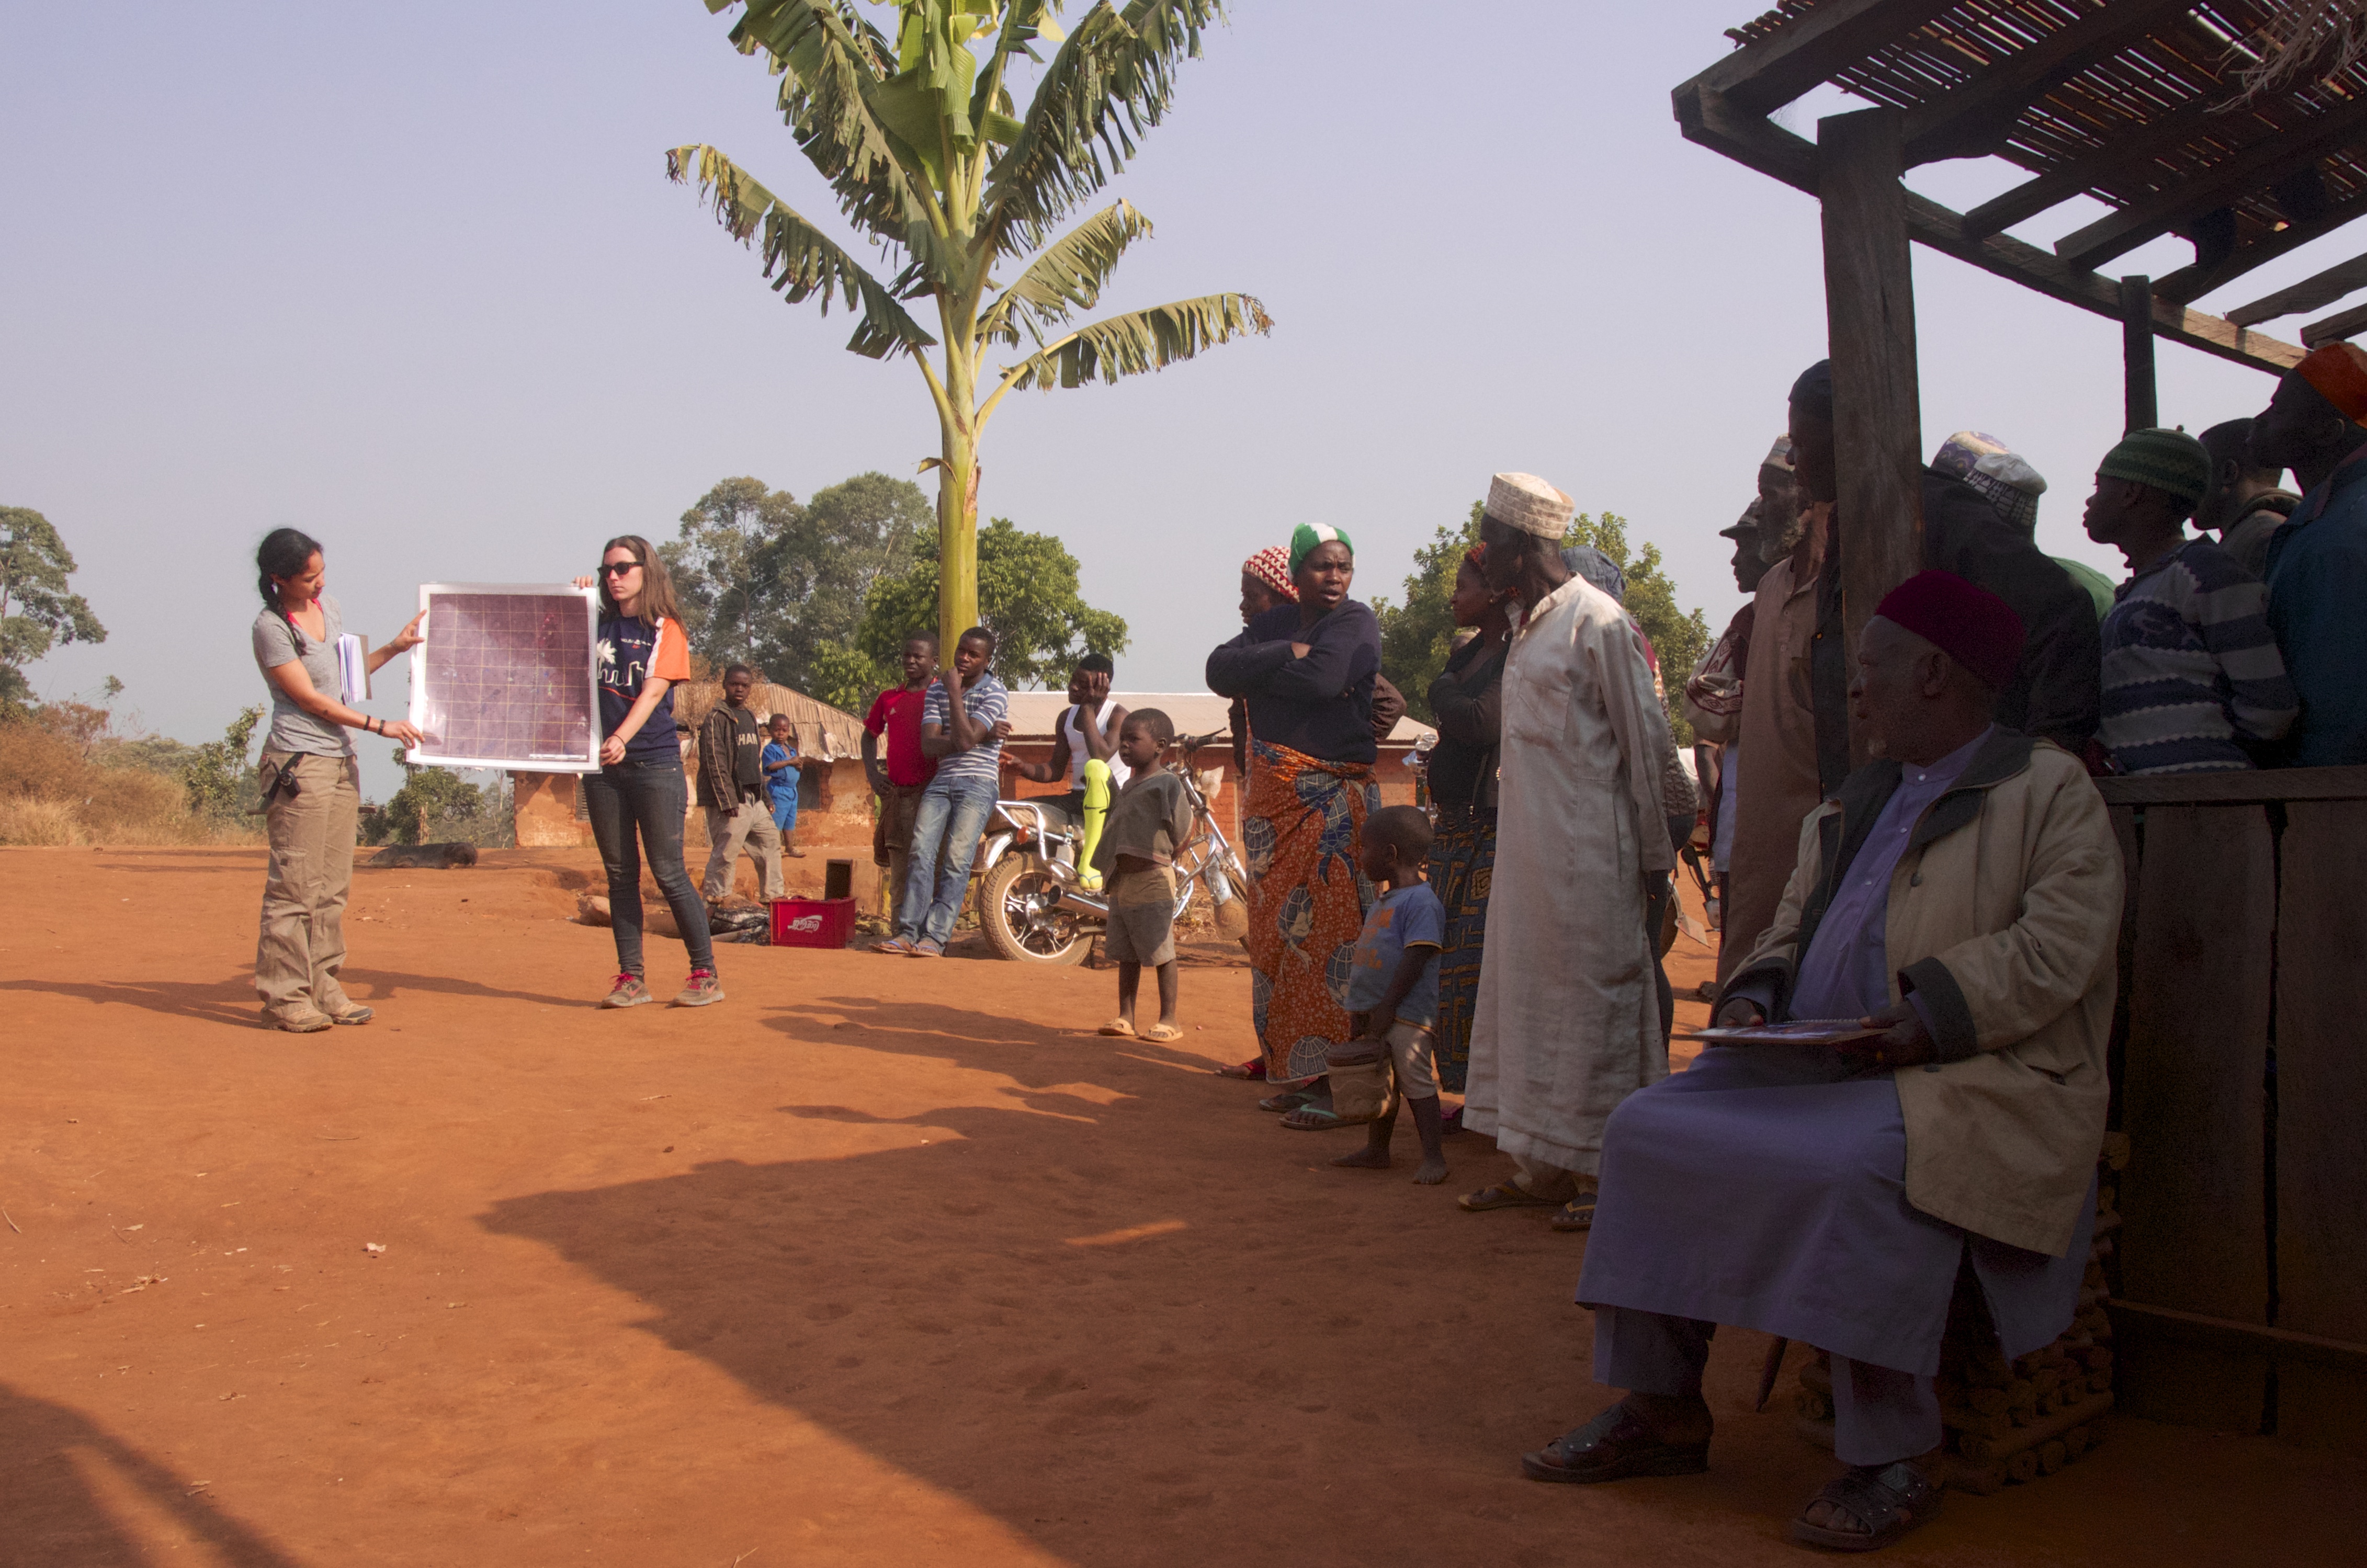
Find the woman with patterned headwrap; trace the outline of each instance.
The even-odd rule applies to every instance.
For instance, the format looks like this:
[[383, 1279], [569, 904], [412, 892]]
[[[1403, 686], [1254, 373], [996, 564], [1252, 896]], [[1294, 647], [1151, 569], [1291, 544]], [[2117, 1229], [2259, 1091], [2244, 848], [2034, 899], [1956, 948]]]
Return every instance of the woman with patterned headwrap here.
[[1206, 681], [1216, 694], [1246, 699], [1252, 741], [1241, 835], [1251, 878], [1248, 944], [1253, 970], [1253, 1010], [1267, 1079], [1293, 1085], [1261, 1104], [1285, 1112], [1328, 1099], [1322, 1082], [1327, 1053], [1353, 1033], [1341, 997], [1372, 891], [1356, 861], [1354, 840], [1368, 813], [1378, 807], [1372, 709], [1380, 654], [1378, 625], [1369, 607], [1346, 596], [1353, 576], [1353, 543], [1330, 526], [1301, 525], [1294, 535], [1287, 565], [1297, 602], [1271, 607], [1207, 659]]

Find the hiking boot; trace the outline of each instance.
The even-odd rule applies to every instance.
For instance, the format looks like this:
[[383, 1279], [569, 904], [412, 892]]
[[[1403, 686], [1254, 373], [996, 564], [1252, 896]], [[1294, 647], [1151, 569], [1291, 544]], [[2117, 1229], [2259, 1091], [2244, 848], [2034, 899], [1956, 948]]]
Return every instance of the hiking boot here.
[[327, 1015], [334, 1025], [357, 1026], [368, 1023], [374, 1016], [374, 1010], [366, 1006], [349, 1003], [344, 1010], [331, 1012]]
[[701, 968], [691, 971], [684, 987], [674, 998], [675, 1005], [686, 1007], [703, 1007], [724, 999], [724, 994], [718, 976], [713, 970]]
[[604, 1009], [623, 1009], [652, 1002], [654, 998], [640, 976], [620, 972], [615, 978], [610, 992], [597, 1004]]
[[266, 1012], [265, 1021], [267, 1025], [288, 1032], [302, 1034], [323, 1032], [333, 1027], [328, 1016], [312, 1008], [306, 1008], [283, 1013]]

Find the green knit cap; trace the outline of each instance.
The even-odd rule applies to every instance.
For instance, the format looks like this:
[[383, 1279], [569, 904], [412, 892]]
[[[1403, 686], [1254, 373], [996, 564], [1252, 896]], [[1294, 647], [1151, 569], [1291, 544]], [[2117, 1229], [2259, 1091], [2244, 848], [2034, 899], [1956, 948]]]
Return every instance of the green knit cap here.
[[2200, 502], [2209, 489], [2214, 466], [2206, 450], [2196, 438], [2176, 429], [2152, 428], [2131, 432], [2107, 454], [2098, 468], [2099, 476], [2137, 482], [2163, 491], [2191, 506]]

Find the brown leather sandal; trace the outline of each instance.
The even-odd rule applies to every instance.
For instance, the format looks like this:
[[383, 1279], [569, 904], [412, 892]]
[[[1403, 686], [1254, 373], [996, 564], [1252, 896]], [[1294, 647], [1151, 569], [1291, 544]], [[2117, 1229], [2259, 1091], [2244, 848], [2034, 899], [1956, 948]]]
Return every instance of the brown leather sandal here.
[[1833, 1550], [1860, 1552], [1881, 1550], [1930, 1519], [1938, 1511], [1942, 1489], [1911, 1461], [1898, 1461], [1884, 1466], [1853, 1466], [1822, 1489], [1812, 1502], [1821, 1502], [1863, 1524], [1864, 1530], [1848, 1530], [1807, 1524], [1805, 1511], [1791, 1523], [1790, 1533], [1795, 1540]]

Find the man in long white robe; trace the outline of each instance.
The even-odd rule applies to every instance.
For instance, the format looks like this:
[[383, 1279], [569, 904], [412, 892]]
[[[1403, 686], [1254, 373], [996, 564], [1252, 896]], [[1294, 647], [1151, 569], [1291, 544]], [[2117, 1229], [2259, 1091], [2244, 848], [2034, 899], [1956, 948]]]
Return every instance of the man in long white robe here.
[[1654, 947], [1646, 928], [1647, 879], [1664, 876], [1675, 863], [1661, 809], [1658, 763], [1667, 741], [1666, 721], [1638, 637], [1617, 602], [1568, 570], [1558, 549], [1575, 503], [1534, 475], [1495, 475], [1480, 528], [1489, 585], [1517, 592], [1527, 615], [1512, 637], [1503, 676], [1498, 846], [1471, 1043], [1464, 1126], [1493, 1136], [1520, 1168], [1518, 1178], [1463, 1198], [1467, 1210], [1569, 1203], [1557, 1224], [1581, 1229], [1590, 1214], [1606, 1119], [1628, 1095], [1668, 1076], [1668, 1061], [1655, 992]]

